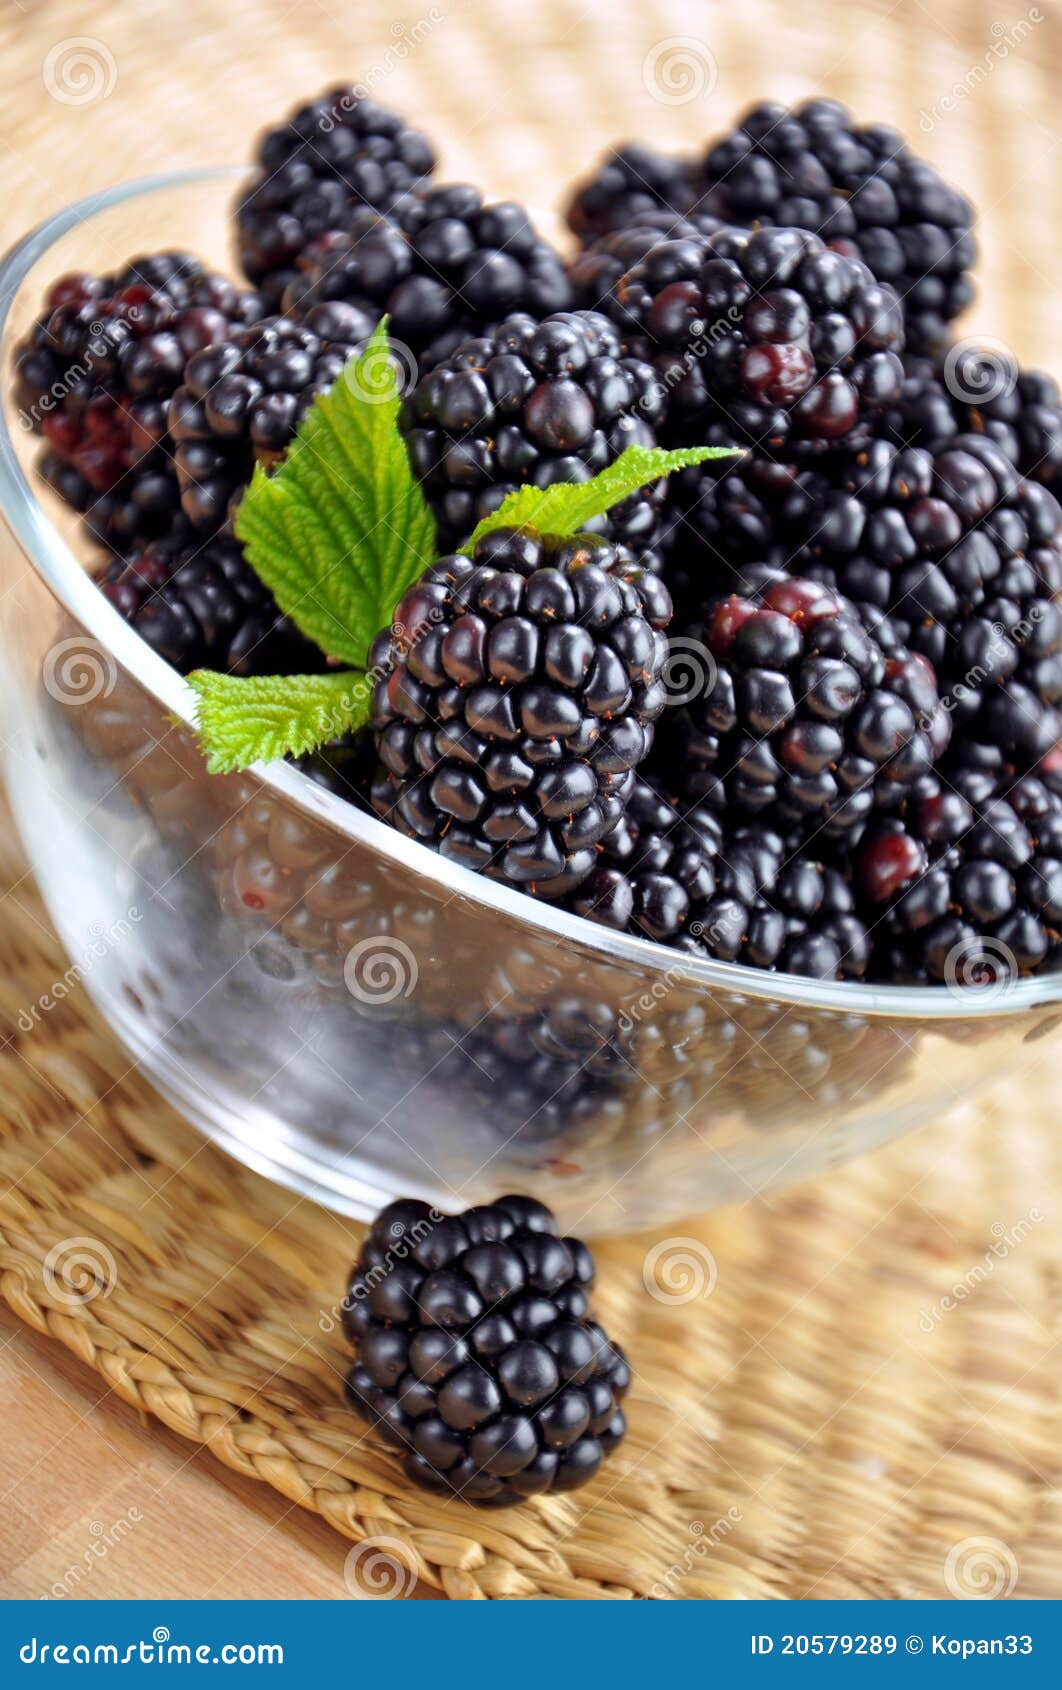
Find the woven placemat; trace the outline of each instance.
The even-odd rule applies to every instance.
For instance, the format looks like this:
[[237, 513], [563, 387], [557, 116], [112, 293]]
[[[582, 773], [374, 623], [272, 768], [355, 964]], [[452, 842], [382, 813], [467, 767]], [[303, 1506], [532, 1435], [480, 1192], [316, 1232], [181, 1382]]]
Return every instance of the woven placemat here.
[[[17, 1032], [20, 1013], [60, 979], [66, 964], [10, 842], [0, 854], [0, 1015], [10, 1035], [0, 1054], [0, 1290], [15, 1313], [96, 1368], [114, 1394], [323, 1517], [355, 1542], [347, 1577], [383, 1596], [410, 1588], [415, 1574], [453, 1597], [935, 1596], [975, 1587], [979, 1578], [1028, 1596], [1062, 1595], [1062, 1411], [1058, 1396], [1062, 1266], [1058, 1213], [1062, 1155], [1050, 1106], [1055, 1061], [1047, 1044], [1037, 1047], [1020, 1089], [963, 1109], [935, 1128], [789, 1196], [599, 1246], [598, 1310], [634, 1361], [629, 1438], [586, 1491], [495, 1515], [419, 1493], [341, 1404], [346, 1352], [333, 1315], [360, 1235], [356, 1226], [270, 1185], [207, 1144], [151, 1091], [75, 987], [30, 1036]], [[664, 1247], [665, 1263], [644, 1287], [647, 1255]]]
[[[332, 1314], [359, 1238], [356, 1227], [268, 1184], [205, 1143], [155, 1096], [76, 989], [26, 1035], [19, 1014], [59, 980], [66, 965], [6, 825], [0, 855], [0, 1289], [18, 1317], [69, 1346], [121, 1398], [324, 1518], [353, 1540], [349, 1580], [380, 1595], [403, 1593], [416, 1575], [453, 1597], [1062, 1595], [1059, 1357], [1062, 1284], [1061, 1171], [1051, 1044], [1029, 1047], [1020, 1083], [859, 1164], [780, 1198], [668, 1229], [676, 1271], [669, 1301], [647, 1295], [642, 1274], [659, 1237], [632, 1237], [600, 1247], [599, 1314], [632, 1355], [631, 1435], [588, 1490], [495, 1515], [417, 1493], [341, 1405], [344, 1352]], [[273, 1], [218, 9], [214, 1], [67, 4], [47, 0], [2, 21], [6, 209], [10, 236], [75, 194], [134, 173], [245, 156], [247, 133], [304, 93], [351, 74], [438, 135], [446, 177], [476, 176], [490, 193], [522, 196], [550, 228], [560, 185], [618, 134], [645, 133], [677, 148], [721, 129], [751, 97], [797, 98], [822, 89], [901, 125], [978, 199], [986, 218], [978, 324], [1027, 359], [1049, 360], [1062, 320], [1051, 246], [1062, 223], [1052, 91], [1062, 20], [1048, 3], [1001, 25], [988, 4], [856, 4], [747, 0], [741, 8], [627, 0], [527, 8], [469, 0], [404, 13], [372, 0], [351, 11]]]

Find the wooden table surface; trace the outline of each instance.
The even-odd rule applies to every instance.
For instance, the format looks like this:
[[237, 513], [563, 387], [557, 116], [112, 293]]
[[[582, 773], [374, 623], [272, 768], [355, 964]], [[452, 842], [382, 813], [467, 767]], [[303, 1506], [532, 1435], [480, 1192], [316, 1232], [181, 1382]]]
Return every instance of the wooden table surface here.
[[[0, 1599], [349, 1598], [343, 1568], [351, 1545], [315, 1515], [289, 1502], [269, 1488], [232, 1473], [203, 1448], [186, 1442], [156, 1422], [145, 1423], [69, 1352], [26, 1329], [0, 1303], [0, 1419], [4, 1427], [5, 1458], [0, 1511]], [[431, 1598], [435, 1593], [420, 1586], [414, 1595]]]

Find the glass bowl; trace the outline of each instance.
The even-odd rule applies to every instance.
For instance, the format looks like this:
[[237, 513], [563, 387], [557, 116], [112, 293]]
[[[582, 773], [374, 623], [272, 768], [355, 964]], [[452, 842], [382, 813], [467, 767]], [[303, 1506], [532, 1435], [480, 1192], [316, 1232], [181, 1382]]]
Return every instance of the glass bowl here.
[[411, 842], [285, 765], [222, 778], [208, 776], [190, 731], [192, 691], [120, 618], [84, 572], [90, 549], [31, 469], [39, 445], [10, 399], [10, 354], [52, 280], [69, 269], [103, 270], [151, 248], [184, 247], [228, 268], [228, 214], [236, 173], [222, 170], [133, 183], [72, 205], [13, 249], [0, 280], [4, 405], [0, 447], [0, 499], [8, 527], [2, 603], [6, 780], [25, 847], [72, 966], [18, 1021], [24, 1035], [45, 1038], [53, 999], [82, 984], [155, 1086], [211, 1139], [254, 1168], [334, 1208], [362, 1216], [402, 1193], [454, 1208], [516, 1188], [538, 1195], [587, 1235], [656, 1225], [823, 1170], [931, 1118], [1019, 1060], [1022, 1046], [1056, 1025], [1062, 978], [1047, 976], [985, 988], [886, 988], [821, 983], [680, 956], [650, 942], [610, 932], [481, 878]]

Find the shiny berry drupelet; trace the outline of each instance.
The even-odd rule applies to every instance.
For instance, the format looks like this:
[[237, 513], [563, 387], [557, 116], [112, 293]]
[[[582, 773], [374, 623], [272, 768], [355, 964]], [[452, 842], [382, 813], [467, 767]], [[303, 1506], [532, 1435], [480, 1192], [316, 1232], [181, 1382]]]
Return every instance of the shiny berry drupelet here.
[[503, 528], [482, 538], [472, 558], [450, 555], [431, 567], [397, 607], [393, 627], [379, 636], [370, 653], [369, 670], [376, 677], [371, 720], [382, 765], [373, 804], [390, 822], [456, 861], [544, 897], [556, 897], [580, 884], [595, 864], [595, 846], [620, 816], [667, 699], [661, 676], [668, 649], [662, 630], [670, 619], [670, 598], [655, 576], [619, 561], [615, 547], [590, 535], [561, 540]]
[[827, 249], [815, 236], [798, 229], [780, 228], [748, 232], [725, 229], [704, 237], [659, 241], [615, 283], [603, 308], [616, 322], [633, 350], [652, 359], [668, 404], [668, 439], [687, 446], [696, 441], [743, 446], [780, 459], [803, 458], [842, 448], [851, 450], [870, 437], [875, 417], [898, 399], [902, 385], [903, 316], [896, 294], [859, 262]]
[[685, 799], [749, 814], [765, 813], [773, 825], [801, 825], [837, 836], [863, 827], [874, 806], [896, 804], [916, 780], [927, 774], [948, 743], [951, 723], [939, 700], [933, 668], [925, 658], [901, 651], [887, 658], [866, 631], [851, 602], [813, 582], [765, 568], [760, 585], [709, 602], [684, 634], [685, 647], [701, 654], [705, 684], [662, 729], [657, 754]]
[[375, 322], [349, 305], [320, 306], [300, 324], [273, 315], [197, 353], [186, 364], [182, 383], [170, 402], [169, 421], [184, 514], [194, 526], [216, 528], [226, 521], [232, 502], [249, 483], [255, 463], [273, 464], [291, 442], [312, 400], [332, 386], [355, 350], [371, 333]]
[[910, 346], [923, 353], [944, 347], [950, 323], [974, 297], [969, 274], [975, 255], [972, 208], [962, 195], [943, 181], [933, 166], [910, 151], [897, 131], [885, 125], [857, 126], [842, 104], [820, 97], [791, 110], [771, 101], [751, 109], [734, 131], [708, 148], [696, 178], [701, 205], [726, 221], [746, 226], [788, 225], [811, 230], [833, 249], [862, 260], [878, 280], [894, 288], [902, 301]]
[[242, 549], [231, 534], [223, 534], [191, 545], [186, 539], [160, 539], [128, 558], [114, 558], [96, 577], [98, 586], [127, 622], [166, 661], [183, 674], [204, 666], [240, 675], [316, 672], [323, 665], [322, 655], [289, 622], [243, 556]]
[[403, 1456], [406, 1472], [415, 1482], [475, 1503], [507, 1505], [541, 1494], [573, 1490], [590, 1480], [627, 1431], [621, 1403], [631, 1381], [625, 1355], [588, 1316], [588, 1291], [594, 1281], [594, 1261], [585, 1243], [560, 1236], [552, 1212], [530, 1197], [512, 1196], [448, 1217], [415, 1200], [398, 1200], [376, 1217], [352, 1274], [342, 1309], [343, 1326], [357, 1351], [345, 1388], [351, 1407]]
[[[653, 446], [665, 403], [650, 364], [624, 355], [616, 328], [600, 314], [584, 311], [553, 314], [539, 322], [527, 315], [511, 316], [489, 335], [468, 340], [436, 368], [426, 373], [404, 404], [402, 425], [412, 462], [438, 520], [441, 545], [457, 545], [517, 487], [584, 481], [605, 468], [631, 445]], [[603, 532], [644, 554], [657, 539], [663, 482], [630, 497], [599, 522]]]
[[47, 442], [45, 477], [67, 501], [83, 512], [93, 535], [121, 550], [168, 531], [179, 507], [167, 428], [167, 401], [181, 381], [186, 361], [200, 350], [259, 317], [264, 309], [259, 296], [207, 270], [197, 258], [177, 251], [139, 257], [121, 271], [105, 277], [70, 275], [52, 285], [41, 316], [15, 353], [15, 397], [27, 424]]
[[525, 209], [515, 202], [485, 203], [476, 187], [456, 183], [409, 197], [386, 218], [365, 210], [353, 217], [342, 233], [323, 238], [308, 249], [285, 296], [285, 308], [299, 317], [317, 304], [344, 300], [376, 318], [388, 314], [390, 335], [422, 366], [432, 365], [468, 336], [480, 333], [517, 311], [539, 318], [569, 308], [573, 294], [560, 256], [535, 230]]
[[394, 113], [348, 87], [335, 89], [293, 111], [283, 123], [265, 131], [258, 142], [253, 178], [236, 205], [240, 257], [245, 271], [275, 307], [294, 276], [296, 261], [314, 238], [347, 228], [357, 208], [367, 206], [385, 210], [430, 178], [435, 166], [434, 150], [426, 137]]

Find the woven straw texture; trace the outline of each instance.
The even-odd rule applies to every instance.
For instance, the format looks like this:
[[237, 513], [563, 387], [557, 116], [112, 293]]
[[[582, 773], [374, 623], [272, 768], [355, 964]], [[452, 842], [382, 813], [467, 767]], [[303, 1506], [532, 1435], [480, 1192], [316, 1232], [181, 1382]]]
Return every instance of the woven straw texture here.
[[[404, 1594], [417, 1576], [452, 1597], [1062, 1596], [1062, 1431], [1058, 1384], [1062, 1320], [1062, 1154], [1057, 1137], [1057, 1057], [1050, 1041], [1031, 1046], [1019, 1082], [858, 1165], [780, 1198], [677, 1227], [693, 1266], [688, 1291], [648, 1297], [642, 1273], [655, 1237], [618, 1239], [600, 1248], [599, 1314], [634, 1359], [630, 1437], [591, 1488], [497, 1516], [417, 1494], [340, 1403], [345, 1351], [330, 1316], [357, 1245], [357, 1229], [247, 1172], [207, 1145], [153, 1094], [77, 991], [26, 1038], [18, 1014], [63, 974], [63, 960], [7, 826], [0, 852], [0, 1288], [16, 1315], [74, 1351], [115, 1394], [326, 1520], [353, 1541], [348, 1578], [378, 1595]], [[749, 98], [829, 92], [902, 125], [982, 206], [982, 292], [974, 323], [1029, 361], [1051, 361], [1062, 305], [1052, 281], [1060, 206], [1052, 84], [1062, 27], [1050, 0], [1003, 27], [988, 4], [804, 4], [749, 0], [739, 8], [625, 0], [529, 8], [474, 0], [403, 12], [366, 0], [355, 9], [270, 5], [45, 3], [4, 20], [6, 209], [10, 236], [73, 195], [124, 175], [241, 157], [254, 127], [330, 80], [357, 75], [437, 135], [446, 174], [527, 199], [547, 226], [563, 186], [612, 138], [638, 132], [679, 147], [722, 128]], [[48, 54], [86, 36], [104, 71], [97, 96], [77, 103], [47, 92]], [[64, 1247], [89, 1240], [97, 1269], [75, 1295], [55, 1264]]]

